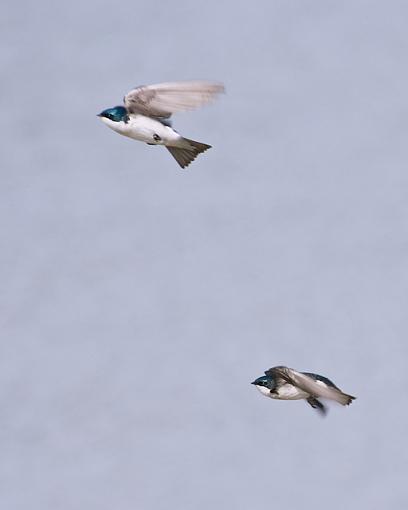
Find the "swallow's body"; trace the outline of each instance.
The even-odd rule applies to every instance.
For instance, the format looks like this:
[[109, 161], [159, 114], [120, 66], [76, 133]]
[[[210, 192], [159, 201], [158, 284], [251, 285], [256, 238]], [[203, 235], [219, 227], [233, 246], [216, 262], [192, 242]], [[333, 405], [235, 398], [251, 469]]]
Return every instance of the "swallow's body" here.
[[326, 414], [326, 408], [317, 398], [324, 398], [334, 400], [343, 405], [348, 405], [356, 398], [343, 392], [331, 381], [327, 378], [317, 374], [305, 372], [299, 372], [293, 369], [286, 367], [279, 366], [270, 369], [265, 372], [265, 376], [258, 377], [253, 383], [262, 394], [272, 399], [287, 400], [297, 400], [304, 399], [314, 408], [318, 409], [322, 414]]
[[150, 145], [164, 145], [170, 152], [183, 169], [200, 154], [212, 146], [184, 138], [175, 131], [167, 119], [176, 111], [184, 111], [196, 108], [212, 100], [216, 95], [224, 90], [222, 85], [201, 81], [197, 82], [178, 82], [161, 84], [144, 87], [139, 87], [129, 92], [124, 99], [125, 106], [118, 106], [103, 111], [99, 116], [106, 125], [118, 133], [133, 139], [144, 142]]
[[101, 117], [101, 120], [109, 127], [120, 134], [136, 140], [150, 144], [159, 145], [171, 145], [176, 144], [182, 137], [169, 126], [155, 119], [139, 114], [128, 114], [125, 120], [115, 121], [105, 117]]
[[266, 387], [257, 385], [257, 389], [264, 395], [268, 397], [273, 399], [284, 400], [296, 400], [305, 399], [309, 396], [307, 393], [288, 383], [284, 383], [278, 388], [273, 391]]

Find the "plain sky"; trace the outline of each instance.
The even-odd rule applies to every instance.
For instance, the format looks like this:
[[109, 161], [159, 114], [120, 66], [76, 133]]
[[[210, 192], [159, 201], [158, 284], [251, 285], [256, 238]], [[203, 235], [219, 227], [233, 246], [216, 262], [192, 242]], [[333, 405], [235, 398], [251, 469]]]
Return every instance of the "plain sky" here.
[[[408, 4], [404, 1], [324, 0], [117, 2], [4, 1], [0, 8], [0, 125], [2, 148], [0, 179], [0, 506], [6, 510], [197, 510], [278, 508], [383, 510], [407, 508], [408, 208], [408, 69]], [[175, 128], [187, 137], [214, 145], [183, 172], [165, 149], [136, 143], [107, 129], [95, 115], [103, 109], [121, 103], [123, 95], [135, 85], [182, 79], [210, 79], [224, 82], [228, 93], [210, 107], [174, 117]], [[305, 403], [266, 400], [249, 383], [269, 367], [281, 364], [325, 375], [358, 399], [349, 407], [332, 406], [325, 420]]]

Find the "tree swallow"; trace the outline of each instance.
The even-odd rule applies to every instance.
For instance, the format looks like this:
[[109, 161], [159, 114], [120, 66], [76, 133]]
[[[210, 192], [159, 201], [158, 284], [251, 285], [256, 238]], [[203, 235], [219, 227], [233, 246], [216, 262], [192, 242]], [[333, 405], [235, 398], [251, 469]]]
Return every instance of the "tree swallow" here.
[[305, 372], [299, 372], [291, 368], [283, 366], [277, 366], [266, 371], [264, 376], [258, 378], [252, 382], [262, 394], [274, 399], [287, 400], [293, 400], [304, 399], [314, 408], [318, 410], [321, 414], [325, 415], [327, 411], [326, 407], [317, 399], [322, 398], [333, 400], [343, 405], [348, 405], [356, 398], [343, 392], [331, 381], [327, 378], [317, 374]]
[[211, 101], [219, 94], [225, 91], [222, 84], [205, 81], [185, 81], [183, 82], [172, 82], [146, 86], [139, 86], [129, 92], [124, 98], [124, 106], [118, 106], [104, 110], [98, 115], [107, 126], [120, 134], [146, 143], [150, 145], [164, 145], [182, 168], [187, 167], [198, 155], [212, 146], [185, 138], [172, 129], [169, 119], [174, 112], [193, 110]]

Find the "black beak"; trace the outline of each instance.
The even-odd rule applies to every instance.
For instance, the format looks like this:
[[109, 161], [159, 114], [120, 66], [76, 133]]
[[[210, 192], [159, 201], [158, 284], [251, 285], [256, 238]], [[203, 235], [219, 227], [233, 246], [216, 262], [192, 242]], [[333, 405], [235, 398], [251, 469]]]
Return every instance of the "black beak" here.
[[257, 385], [255, 384], [257, 384], [256, 381], [254, 381], [249, 384]]
[[99, 117], [102, 117], [103, 116], [102, 113], [100, 113], [95, 116]]

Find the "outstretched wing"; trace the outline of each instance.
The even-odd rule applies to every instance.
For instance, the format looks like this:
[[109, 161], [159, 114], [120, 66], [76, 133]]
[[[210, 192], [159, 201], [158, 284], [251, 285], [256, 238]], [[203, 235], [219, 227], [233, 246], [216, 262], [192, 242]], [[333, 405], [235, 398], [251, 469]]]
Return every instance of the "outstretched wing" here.
[[124, 98], [124, 104], [129, 113], [140, 114], [153, 117], [169, 118], [174, 112], [193, 110], [215, 99], [216, 96], [225, 90], [223, 85], [219, 83], [204, 81], [184, 81], [182, 82], [171, 82], [146, 86], [140, 86], [130, 91]]
[[320, 397], [334, 400], [343, 405], [348, 405], [355, 397], [346, 394], [336, 387], [328, 387], [310, 376], [287, 367], [275, 367], [272, 369], [275, 374], [283, 379], [314, 397]]

